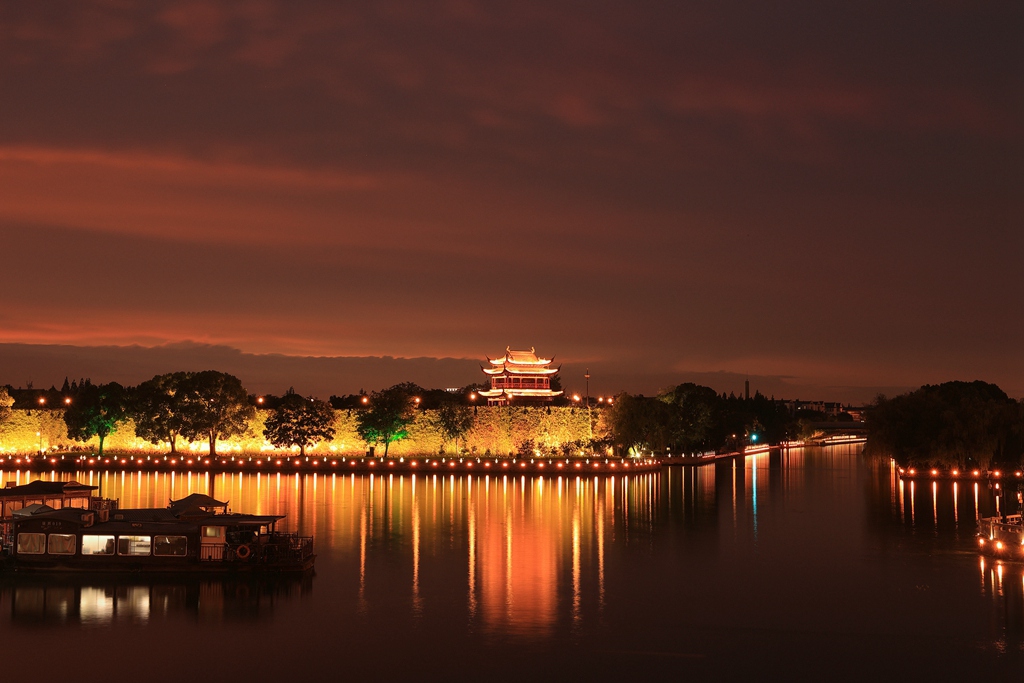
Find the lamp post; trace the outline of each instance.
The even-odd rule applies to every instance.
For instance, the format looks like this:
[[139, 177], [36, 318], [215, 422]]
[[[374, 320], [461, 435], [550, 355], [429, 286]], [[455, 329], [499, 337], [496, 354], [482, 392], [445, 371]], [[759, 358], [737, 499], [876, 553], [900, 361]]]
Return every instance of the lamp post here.
[[589, 399], [589, 381], [590, 377], [589, 368], [587, 368], [585, 372], [586, 388], [586, 403], [588, 422], [588, 437], [592, 442], [593, 438], [591, 411]]
[[[38, 452], [41, 456], [43, 452], [42, 440], [43, 422], [43, 414], [41, 410], [39, 412], [39, 431], [37, 431], [38, 443]], [[46, 403], [46, 398], [41, 396], [38, 400], [38, 404], [42, 410]]]

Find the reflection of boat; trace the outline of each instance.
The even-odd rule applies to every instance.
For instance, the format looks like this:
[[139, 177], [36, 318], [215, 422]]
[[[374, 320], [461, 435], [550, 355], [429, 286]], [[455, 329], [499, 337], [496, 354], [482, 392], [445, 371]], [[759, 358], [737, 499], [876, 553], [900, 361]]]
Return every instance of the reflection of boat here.
[[315, 558], [312, 538], [277, 531], [274, 526], [283, 516], [227, 513], [227, 504], [202, 494], [192, 494], [169, 504], [168, 508], [119, 509], [114, 501], [92, 499], [88, 508], [72, 507], [53, 508], [41, 501], [14, 511], [4, 522], [4, 567], [15, 571], [88, 572], [191, 572], [306, 571], [311, 569]]
[[277, 601], [309, 593], [312, 587], [312, 575], [242, 575], [213, 579], [199, 577], [139, 579], [125, 581], [123, 577], [77, 575], [57, 577], [38, 574], [0, 581], [0, 605], [5, 613], [8, 609], [12, 622], [26, 625], [80, 623], [100, 624], [121, 621], [142, 622], [182, 615], [215, 620], [228, 619], [247, 620], [265, 617]]
[[979, 531], [977, 538], [980, 550], [984, 554], [1004, 560], [1019, 561], [1024, 561], [1024, 525], [1021, 514], [1011, 514], [1011, 515], [983, 518], [978, 521]]

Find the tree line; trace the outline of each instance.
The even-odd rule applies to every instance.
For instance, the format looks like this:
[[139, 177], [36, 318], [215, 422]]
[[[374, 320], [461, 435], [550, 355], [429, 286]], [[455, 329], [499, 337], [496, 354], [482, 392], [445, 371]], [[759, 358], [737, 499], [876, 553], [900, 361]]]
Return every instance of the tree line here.
[[902, 466], [915, 465], [925, 467], [987, 468], [1020, 464], [1024, 445], [1024, 403], [1015, 401], [996, 385], [980, 381], [969, 382], [955, 381], [936, 385], [926, 385], [914, 391], [891, 398], [879, 395], [867, 411], [868, 452], [892, 457]]
[[798, 416], [791, 415], [784, 404], [757, 393], [750, 398], [719, 394], [712, 388], [691, 383], [684, 383], [651, 397], [623, 394], [617, 397], [611, 411], [611, 438], [617, 447], [628, 452], [690, 454], [709, 451], [738, 450], [747, 445], [760, 443], [773, 444], [795, 436], [799, 429]]
[[[298, 448], [301, 455], [312, 445], [335, 438], [335, 410], [354, 412], [357, 433], [367, 446], [387, 457], [392, 444], [407, 438], [417, 410], [430, 410], [432, 427], [441, 438], [442, 453], [451, 443], [457, 453], [476, 423], [475, 407], [466, 404], [476, 385], [456, 394], [405, 383], [375, 392], [331, 397], [329, 402], [288, 392], [282, 396], [250, 396], [238, 378], [220, 371], [164, 373], [131, 388], [116, 383], [94, 384], [89, 379], [68, 383], [60, 390], [38, 395], [52, 406], [60, 402], [69, 437], [84, 442], [96, 436], [102, 454], [106, 438], [128, 419], [134, 421], [135, 435], [154, 444], [168, 444], [171, 452], [176, 454], [180, 440], [207, 443], [212, 454], [216, 452], [217, 441], [245, 434], [258, 408], [266, 409], [263, 437], [277, 448]], [[706, 386], [684, 383], [651, 397], [621, 393], [611, 406], [594, 407], [589, 437], [563, 444], [558, 450], [570, 453], [614, 450], [621, 454], [697, 453], [712, 450], [736, 450], [752, 443], [774, 443], [796, 437], [800, 429], [799, 415], [790, 415], [784, 404], [757, 393], [750, 398], [721, 394]], [[510, 452], [525, 456], [551, 450], [535, 443], [544, 434], [526, 434], [515, 437]], [[0, 397], [0, 414], [11, 405]]]
[[[163, 373], [134, 387], [125, 387], [118, 383], [94, 384], [88, 379], [66, 384], [58, 395], [69, 437], [83, 442], [97, 437], [101, 456], [107, 437], [128, 420], [133, 420], [136, 435], [156, 445], [167, 443], [172, 454], [176, 453], [180, 440], [207, 442], [210, 454], [216, 452], [217, 441], [244, 434], [254, 417], [257, 406], [269, 409], [262, 435], [277, 448], [297, 448], [303, 457], [307, 448], [319, 442], [332, 439], [335, 435], [333, 402], [351, 404], [359, 408], [356, 418], [358, 435], [371, 447], [383, 446], [385, 458], [391, 444], [406, 437], [416, 409], [424, 407], [420, 394], [427, 395], [436, 407], [436, 427], [444, 439], [457, 443], [473, 426], [473, 410], [454, 397], [437, 391], [427, 392], [413, 384], [405, 383], [377, 392], [326, 402], [313, 397], [304, 397], [290, 390], [283, 396], [256, 397], [247, 393], [238, 377], [218, 371]], [[14, 402], [6, 388], [0, 387], [0, 423], [8, 416]], [[40, 408], [45, 405], [45, 397], [41, 396]]]

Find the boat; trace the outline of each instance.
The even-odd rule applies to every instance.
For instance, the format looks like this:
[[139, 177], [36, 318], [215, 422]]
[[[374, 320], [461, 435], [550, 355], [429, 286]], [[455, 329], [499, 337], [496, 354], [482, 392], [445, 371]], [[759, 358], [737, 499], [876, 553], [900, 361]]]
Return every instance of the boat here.
[[[13, 572], [168, 573], [308, 572], [314, 567], [313, 537], [277, 531], [276, 526], [284, 515], [256, 515], [229, 512], [227, 503], [197, 492], [178, 500], [171, 500], [166, 508], [121, 509], [115, 501], [91, 496], [92, 488], [73, 482], [33, 482], [27, 485], [0, 488], [0, 569]], [[50, 505], [59, 502], [70, 502], [61, 508]]]
[[978, 522], [979, 531], [977, 535], [979, 550], [984, 554], [998, 559], [1016, 561], [1024, 561], [1024, 525], [1021, 514], [1008, 514], [1010, 515], [982, 518]]

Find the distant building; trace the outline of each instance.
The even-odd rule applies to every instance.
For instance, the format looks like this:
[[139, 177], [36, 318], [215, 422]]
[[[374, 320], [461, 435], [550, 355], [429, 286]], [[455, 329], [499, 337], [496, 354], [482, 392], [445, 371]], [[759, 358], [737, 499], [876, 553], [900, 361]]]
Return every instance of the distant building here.
[[495, 359], [488, 358], [488, 367], [482, 367], [483, 372], [490, 378], [490, 389], [478, 393], [488, 399], [488, 405], [526, 404], [550, 401], [563, 393], [551, 390], [551, 380], [559, 372], [559, 368], [550, 368], [553, 359], [538, 358], [533, 347], [528, 351], [514, 351], [507, 347], [503, 357]]

